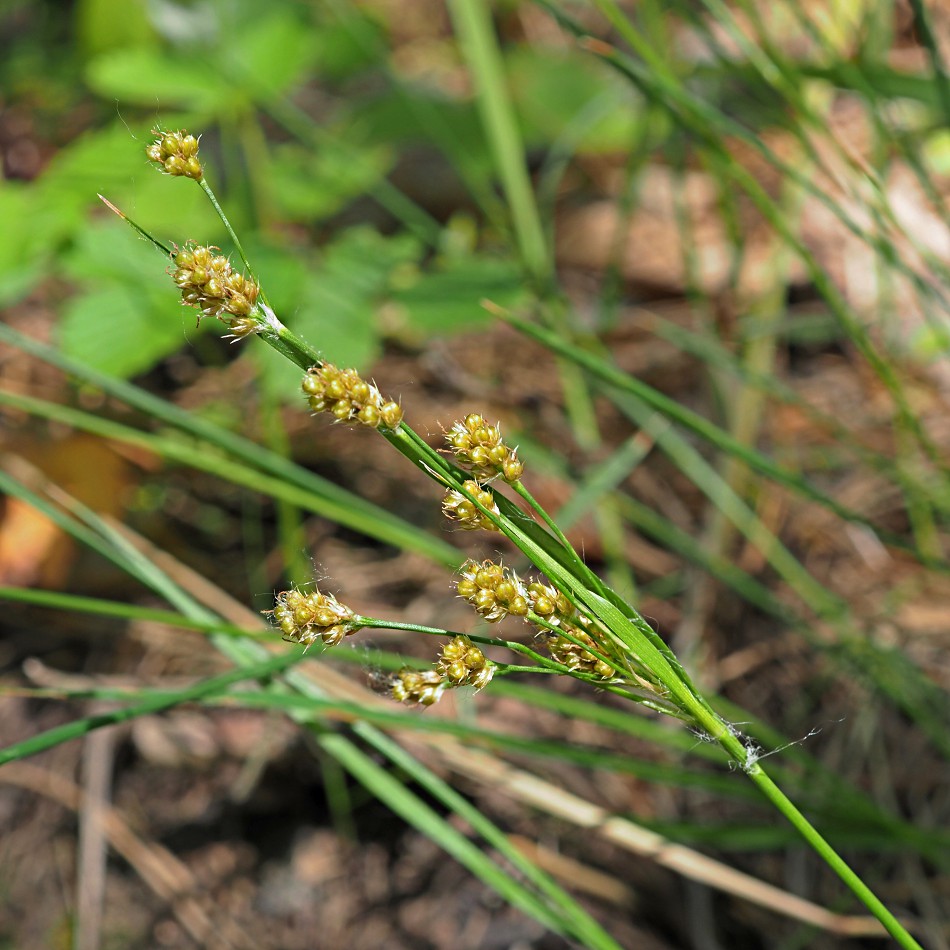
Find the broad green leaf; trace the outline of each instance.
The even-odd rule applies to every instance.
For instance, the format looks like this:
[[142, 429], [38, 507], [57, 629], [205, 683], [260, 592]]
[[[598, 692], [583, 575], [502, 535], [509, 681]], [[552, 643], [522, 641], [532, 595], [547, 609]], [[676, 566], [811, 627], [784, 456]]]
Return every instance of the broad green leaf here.
[[155, 42], [156, 36], [149, 17], [148, 0], [77, 0], [74, 10], [77, 40], [82, 56], [87, 58], [118, 49], [140, 49]]
[[27, 293], [45, 271], [49, 250], [31, 239], [30, 230], [32, 223], [35, 192], [27, 186], [14, 182], [0, 181], [0, 221], [4, 222], [0, 230], [0, 306], [11, 304]]
[[315, 50], [316, 68], [320, 75], [333, 79], [344, 79], [366, 68], [376, 66], [386, 54], [384, 28], [362, 10], [348, 9], [338, 4], [340, 17], [336, 22], [322, 23], [310, 38]]
[[117, 284], [105, 289], [96, 290], [74, 298], [66, 305], [58, 326], [58, 335], [61, 347], [66, 354], [108, 374], [125, 377], [147, 370], [159, 360], [180, 348], [186, 342], [183, 319], [168, 319], [168, 315], [153, 299], [127, 285]]
[[588, 109], [595, 108], [601, 117], [585, 133], [578, 145], [581, 150], [600, 152], [629, 148], [638, 119], [638, 98], [629, 85], [588, 57], [520, 47], [507, 58], [508, 84], [527, 142], [543, 145], [557, 139], [567, 127]]
[[[417, 242], [406, 236], [387, 238], [368, 228], [357, 228], [343, 233], [339, 239], [328, 246], [321, 264], [312, 270], [301, 289], [296, 309], [287, 308], [280, 317], [295, 333], [311, 342], [330, 361], [341, 366], [366, 369], [379, 353], [379, 334], [376, 318], [377, 307], [384, 296], [390, 274], [394, 268], [414, 258], [418, 252]], [[299, 374], [274, 352], [262, 357], [267, 383], [288, 399], [299, 400]]]

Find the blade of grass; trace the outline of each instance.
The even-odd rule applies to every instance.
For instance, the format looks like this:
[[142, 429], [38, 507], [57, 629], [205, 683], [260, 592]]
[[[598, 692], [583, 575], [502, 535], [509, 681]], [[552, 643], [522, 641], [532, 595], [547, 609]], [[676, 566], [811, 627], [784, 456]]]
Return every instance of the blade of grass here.
[[[189, 413], [132, 385], [100, 373], [64, 356], [57, 351], [0, 324], [0, 339], [53, 365], [156, 419], [215, 447], [249, 467], [246, 472], [256, 468], [274, 477], [273, 486], [281, 482], [307, 493], [295, 495], [297, 499], [310, 496], [309, 506], [318, 498], [320, 506], [336, 512], [332, 516], [362, 532], [406, 550], [414, 550], [446, 566], [456, 567], [460, 560], [458, 552], [449, 545], [381, 508], [238, 435], [231, 433], [193, 413]], [[5, 393], [0, 393], [7, 400], [28, 398]], [[219, 468], [226, 468], [225, 460], [221, 460]]]
[[264, 661], [204, 680], [186, 689], [153, 695], [131, 706], [76, 719], [66, 724], [45, 731], [28, 739], [0, 749], [0, 765], [31, 756], [60, 744], [83, 736], [96, 729], [114, 725], [135, 718], [160, 712], [184, 703], [202, 701], [221, 694], [235, 684], [252, 679], [263, 680], [302, 661], [303, 654], [287, 651]]

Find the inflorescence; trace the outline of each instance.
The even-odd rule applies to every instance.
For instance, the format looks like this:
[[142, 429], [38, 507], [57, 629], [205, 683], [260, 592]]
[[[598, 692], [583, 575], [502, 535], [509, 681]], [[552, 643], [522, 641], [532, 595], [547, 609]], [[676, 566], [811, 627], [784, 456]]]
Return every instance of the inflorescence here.
[[[606, 680], [617, 678], [615, 669], [602, 655], [590, 621], [558, 589], [536, 582], [525, 585], [513, 571], [489, 560], [465, 562], [456, 589], [487, 622], [497, 623], [509, 615], [521, 616], [540, 630], [553, 657], [570, 670]], [[457, 464], [472, 474], [459, 488], [450, 487], [442, 500], [443, 515], [463, 529], [499, 530], [500, 512], [488, 483], [498, 478], [517, 486], [525, 469], [514, 448], [503, 442], [499, 424], [490, 425], [480, 413], [470, 413], [445, 433], [445, 441]], [[186, 304], [225, 323], [239, 339], [264, 328], [260, 288], [254, 279], [234, 270], [228, 259], [212, 247], [190, 244], [174, 250], [172, 276]], [[328, 412], [340, 422], [397, 431], [404, 415], [399, 402], [383, 397], [376, 386], [364, 380], [356, 371], [325, 363], [309, 368], [301, 386], [313, 412]], [[444, 645], [439, 661], [427, 671], [403, 669], [389, 680], [392, 696], [399, 701], [431, 706], [446, 689], [469, 685], [479, 691], [490, 683], [496, 667], [469, 638], [459, 635]], [[328, 646], [336, 645], [368, 624], [330, 594], [291, 590], [278, 593], [271, 615], [285, 639], [311, 647], [318, 639]], [[154, 129], [155, 140], [146, 147], [147, 157], [169, 175], [203, 181], [198, 138], [186, 132]], [[654, 684], [635, 675], [642, 685], [653, 688]]]
[[183, 176], [200, 182], [203, 177], [203, 168], [198, 158], [199, 142], [198, 138], [184, 131], [163, 131], [156, 128], [151, 131], [158, 138], [145, 149], [147, 157], [161, 167], [164, 172], [173, 176]]
[[[463, 482], [464, 493], [455, 489], [449, 489], [443, 499], [442, 508], [444, 515], [464, 530], [482, 529], [492, 531], [499, 530], [485, 509], [497, 518], [500, 513], [491, 491], [481, 486], [473, 478]], [[471, 500], [468, 495], [477, 500], [478, 504]]]
[[274, 610], [265, 612], [272, 615], [285, 640], [304, 644], [307, 649], [320, 638], [326, 646], [335, 646], [363, 627], [349, 607], [338, 602], [332, 594], [325, 594], [316, 589], [307, 594], [294, 589], [278, 593]]
[[328, 363], [310, 368], [301, 385], [310, 407], [315, 412], [327, 411], [339, 421], [354, 424], [361, 424], [375, 428], [396, 429], [403, 417], [402, 407], [396, 402], [383, 397], [375, 386], [363, 380], [354, 369], [340, 369]]
[[199, 308], [201, 316], [215, 317], [228, 325], [235, 337], [241, 338], [260, 329], [261, 325], [253, 315], [259, 295], [259, 287], [253, 280], [234, 270], [226, 257], [215, 253], [216, 248], [199, 245], [189, 245], [177, 250], [172, 257], [176, 268], [172, 274], [173, 279], [182, 292], [182, 303]]
[[463, 565], [456, 591], [489, 623], [499, 622], [510, 614], [521, 617], [538, 627], [552, 656], [570, 670], [586, 673], [602, 679], [613, 679], [617, 672], [600, 656], [597, 645], [587, 629], [588, 620], [576, 611], [565, 595], [551, 586], [535, 582], [526, 585], [515, 572], [490, 560], [479, 562], [470, 559]]
[[505, 481], [512, 483], [517, 482], [523, 474], [524, 466], [517, 456], [517, 449], [509, 446], [502, 441], [499, 424], [489, 425], [479, 413], [471, 413], [463, 420], [457, 421], [445, 436], [447, 444], [460, 465], [470, 470], [476, 480], [485, 481], [501, 475]]

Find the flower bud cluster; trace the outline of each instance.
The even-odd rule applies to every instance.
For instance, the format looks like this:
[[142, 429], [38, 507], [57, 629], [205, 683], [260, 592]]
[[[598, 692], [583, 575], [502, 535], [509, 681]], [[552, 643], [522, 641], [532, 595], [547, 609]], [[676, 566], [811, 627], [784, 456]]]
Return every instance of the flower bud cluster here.
[[524, 465], [517, 457], [517, 452], [502, 441], [499, 424], [491, 425], [478, 413], [471, 413], [461, 421], [457, 421], [446, 435], [446, 442], [461, 466], [469, 468], [475, 478], [484, 481], [500, 475], [509, 483], [517, 482], [523, 474]]
[[[480, 508], [461, 492], [451, 488], [443, 498], [442, 509], [445, 516], [465, 530], [485, 529], [491, 531], [499, 530], [492, 520]], [[477, 499], [480, 505], [495, 515], [500, 516], [499, 510], [495, 502], [491, 491], [482, 487], [474, 480], [469, 479], [462, 484], [467, 493]]]
[[493, 678], [495, 666], [474, 643], [466, 637], [459, 634], [443, 646], [441, 656], [435, 668], [439, 672], [448, 680], [452, 687], [469, 686], [481, 691]]
[[578, 614], [572, 604], [563, 593], [552, 586], [534, 582], [528, 586], [528, 596], [532, 614], [561, 629], [573, 639], [553, 632], [544, 627], [540, 628], [545, 637], [545, 645], [556, 660], [572, 670], [586, 673], [607, 679], [615, 678], [616, 671], [592, 651], [603, 652], [585, 628], [587, 619]]
[[159, 129], [153, 129], [152, 133], [158, 138], [146, 148], [146, 154], [149, 159], [159, 165], [168, 175], [188, 177], [199, 182], [203, 176], [202, 166], [198, 158], [199, 142], [196, 137], [183, 131], [165, 132]]
[[573, 671], [582, 672], [605, 679], [613, 679], [618, 675], [613, 667], [598, 656], [596, 652], [602, 653], [593, 639], [580, 625], [564, 621], [560, 626], [563, 630], [585, 646], [558, 634], [546, 631], [546, 645], [553, 658]]
[[277, 594], [275, 610], [264, 612], [272, 615], [285, 640], [304, 644], [308, 648], [319, 639], [328, 646], [338, 645], [348, 636], [361, 629], [354, 613], [350, 608], [338, 602], [332, 594], [325, 594], [316, 589], [308, 594], [294, 589]]
[[587, 619], [576, 611], [569, 599], [555, 587], [537, 582], [526, 584], [512, 571], [490, 560], [479, 562], [469, 559], [462, 567], [456, 591], [488, 622], [499, 622], [509, 615], [519, 616], [538, 628], [546, 646], [556, 660], [570, 669], [607, 679], [614, 679], [617, 674], [613, 667], [599, 656], [603, 651], [589, 632]]
[[433, 668], [423, 671], [404, 668], [396, 674], [391, 684], [391, 696], [399, 702], [430, 706], [440, 699], [445, 690], [466, 686], [479, 690], [487, 686], [493, 677], [495, 666], [469, 638], [460, 635], [443, 645], [441, 656]]
[[461, 570], [461, 577], [457, 585], [458, 594], [470, 603], [483, 618], [492, 623], [499, 622], [510, 614], [525, 617], [529, 608], [527, 589], [515, 573], [489, 560], [480, 563], [473, 560], [467, 560]]
[[449, 681], [436, 669], [422, 671], [405, 668], [397, 673], [391, 689], [392, 696], [396, 701], [411, 704], [430, 706], [437, 702], [446, 688], [450, 685]]
[[389, 429], [397, 428], [403, 417], [402, 408], [396, 401], [385, 399], [375, 386], [363, 380], [354, 369], [342, 370], [331, 364], [325, 363], [311, 368], [303, 379], [302, 388], [313, 412], [327, 411], [343, 422], [366, 425], [374, 428], [383, 427]]
[[237, 337], [243, 337], [258, 330], [260, 326], [252, 315], [259, 295], [259, 287], [253, 280], [234, 270], [226, 257], [213, 253], [218, 249], [199, 245], [189, 245], [178, 250], [172, 258], [176, 267], [171, 276], [182, 292], [182, 300], [186, 305], [198, 307], [202, 315], [218, 318], [228, 325]]

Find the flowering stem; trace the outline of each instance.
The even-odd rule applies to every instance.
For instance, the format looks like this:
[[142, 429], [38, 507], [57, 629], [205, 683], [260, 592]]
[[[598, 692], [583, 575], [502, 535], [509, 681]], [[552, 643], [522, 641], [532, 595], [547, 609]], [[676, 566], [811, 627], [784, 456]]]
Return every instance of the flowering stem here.
[[250, 277], [257, 281], [247, 256], [239, 239], [229, 220], [220, 205], [211, 187], [207, 182], [206, 178], [202, 177], [198, 183], [212, 204], [240, 255]]
[[[579, 611], [591, 621], [590, 632], [598, 635], [597, 647], [617, 656], [613, 661], [562, 630], [556, 632], [603, 661], [629, 682], [636, 668], [649, 671], [649, 683], [655, 683], [662, 692], [657, 696], [640, 696], [621, 685], [565, 667], [536, 653], [524, 644], [470, 636], [471, 641], [504, 646], [529, 657], [540, 665], [536, 672], [560, 672], [687, 721], [707, 732], [740, 767], [903, 947], [919, 949], [919, 945], [760, 767], [755, 750], [746, 745], [736, 730], [710, 707], [670, 649], [640, 614], [598, 579], [568, 543], [564, 534], [519, 481], [514, 489], [541, 518], [543, 526], [499, 493], [494, 496], [499, 508], [491, 512], [463, 487], [469, 475], [444, 458], [401, 420], [378, 430], [398, 451], [436, 480], [465, 496], [538, 567]], [[267, 342], [302, 369], [324, 364], [318, 352], [283, 326], [262, 296], [254, 309], [255, 330]], [[523, 239], [526, 263], [536, 278], [543, 278], [544, 241], [540, 242], [530, 214], [521, 213], [516, 230]], [[483, 41], [488, 23], [474, 0], [453, 0], [453, 11], [471, 41]], [[202, 177], [200, 183], [232, 239], [248, 271], [253, 273], [243, 247], [209, 186]], [[447, 631], [410, 624], [357, 618], [362, 626], [448, 635]], [[169, 257], [173, 253], [107, 201], [109, 207]], [[508, 168], [510, 181], [523, 183], [523, 169]], [[501, 140], [509, 133], [499, 125], [497, 134]], [[609, 0], [598, 0], [599, 7], [610, 6]], [[508, 667], [511, 672], [532, 668]]]

